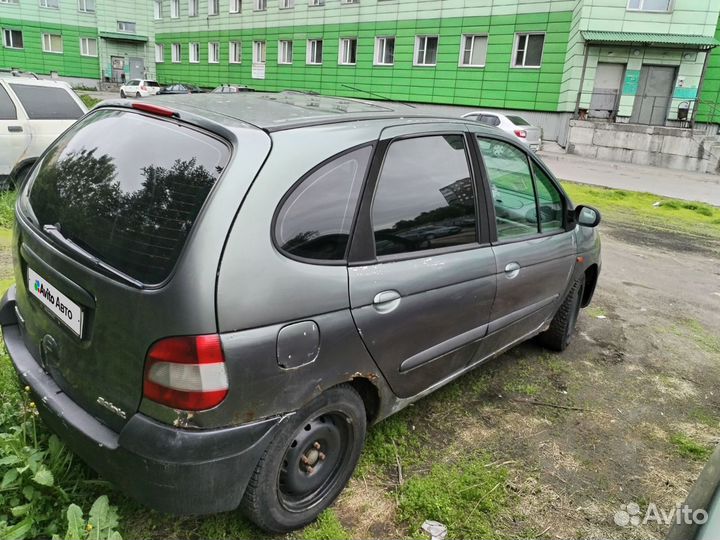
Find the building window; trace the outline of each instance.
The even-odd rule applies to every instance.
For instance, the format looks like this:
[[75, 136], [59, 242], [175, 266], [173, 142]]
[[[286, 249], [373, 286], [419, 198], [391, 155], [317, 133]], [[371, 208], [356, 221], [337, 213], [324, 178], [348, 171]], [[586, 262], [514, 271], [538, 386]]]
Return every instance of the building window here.
[[253, 63], [262, 64], [266, 63], [266, 41], [253, 41]]
[[117, 21], [117, 25], [118, 31], [122, 32], [131, 33], [135, 33], [136, 31], [136, 23], [134, 22], [122, 21]]
[[194, 17], [198, 16], [199, 7], [198, 4], [199, 0], [188, 0], [188, 16], [190, 17]]
[[39, 0], [39, 3], [40, 7], [58, 9], [59, 7], [59, 0]]
[[174, 63], [180, 63], [181, 61], [181, 44], [179, 43], [173, 43], [171, 47], [171, 61]]
[[199, 63], [199, 43], [195, 42], [191, 42], [188, 49], [189, 63]]
[[96, 11], [95, 0], [78, 0], [78, 8], [80, 12], [87, 13], [93, 13]]
[[0, 0], [0, 4], [18, 4], [19, 2], [19, 0]]
[[155, 62], [158, 63], [163, 63], [164, 61], [164, 45], [162, 44], [156, 44], [155, 47]]
[[219, 63], [219, 42], [209, 42], [208, 45], [208, 63]]
[[325, 5], [325, 0], [309, 0], [309, 4], [308, 5], [312, 7], [323, 6]]
[[153, 4], [154, 14], [154, 20], [158, 20], [162, 19], [162, 4], [161, 0], [154, 0]]
[[394, 61], [394, 57], [395, 37], [377, 37], [375, 41], [375, 65], [393, 65]]
[[63, 40], [61, 35], [55, 34], [43, 33], [42, 36], [43, 51], [51, 53], [63, 53]]
[[180, 14], [180, 0], [171, 0], [170, 7], [171, 5], [170, 16], [172, 18], [179, 18]]
[[93, 38], [80, 38], [80, 47], [81, 55], [83, 56], [98, 57], [97, 44], [97, 39]]
[[306, 63], [312, 65], [318, 65], [322, 64], [323, 45], [323, 41], [319, 39], [309, 39], [307, 42], [307, 54]]
[[281, 9], [289, 9], [294, 8], [295, 4], [294, 0], [280, 0], [279, 7]]
[[417, 36], [415, 46], [415, 65], [420, 66], [435, 66], [437, 60], [438, 40], [438, 36]]
[[516, 34], [515, 51], [513, 61], [513, 67], [537, 68], [541, 66], [542, 56], [545, 36], [544, 33], [534, 33], [530, 34]]
[[339, 57], [339, 64], [344, 65], [356, 65], [357, 45], [357, 38], [340, 38]]
[[460, 66], [471, 67], [484, 67], [486, 60], [488, 37], [484, 35], [463, 35], [460, 62]]
[[242, 51], [241, 42], [237, 41], [230, 41], [229, 44], [229, 63], [238, 64], [242, 62]]
[[341, 0], [341, 4], [358, 4], [359, 2], [359, 0]]
[[254, 0], [254, 10], [257, 11], [265, 11], [267, 8], [267, 0]]
[[293, 42], [289, 40], [280, 40], [278, 44], [278, 64], [292, 64], [293, 58]]
[[229, 13], [240, 13], [241, 11], [241, 0], [230, 0], [229, 7]]
[[24, 49], [23, 36], [22, 31], [18, 30], [8, 29], [3, 29], [3, 43], [6, 48], [20, 49]]
[[627, 10], [663, 12], [668, 12], [672, 11], [673, 0], [628, 0]]
[[219, 0], [208, 0], [208, 15], [218, 15], [219, 13]]

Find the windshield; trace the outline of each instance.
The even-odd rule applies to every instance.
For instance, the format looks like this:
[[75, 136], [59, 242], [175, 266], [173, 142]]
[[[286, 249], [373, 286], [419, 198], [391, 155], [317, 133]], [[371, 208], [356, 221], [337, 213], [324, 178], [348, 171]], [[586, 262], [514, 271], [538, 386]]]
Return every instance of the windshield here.
[[47, 153], [28, 192], [30, 208], [40, 229], [45, 225], [55, 225], [62, 235], [112, 267], [144, 283], [159, 283], [168, 277], [207, 196], [224, 169], [229, 157], [229, 149], [217, 139], [191, 128], [137, 113], [106, 109], [88, 116], [63, 135]]
[[519, 126], [530, 126], [531, 124], [521, 117], [517, 116], [506, 116], [507, 119], [511, 121], [514, 125]]

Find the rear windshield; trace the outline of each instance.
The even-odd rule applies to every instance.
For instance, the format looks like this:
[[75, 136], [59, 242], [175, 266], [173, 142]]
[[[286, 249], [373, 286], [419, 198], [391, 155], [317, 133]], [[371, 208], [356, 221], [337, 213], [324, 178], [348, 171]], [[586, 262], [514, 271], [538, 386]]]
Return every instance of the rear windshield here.
[[59, 87], [50, 87], [11, 83], [10, 86], [17, 96], [30, 119], [47, 120], [74, 120], [79, 118], [85, 113], [73, 98], [67, 89]]
[[63, 236], [118, 270], [135, 279], [148, 284], [160, 283], [169, 275], [206, 198], [229, 160], [228, 146], [203, 132], [137, 113], [103, 109], [88, 116], [59, 138], [46, 154], [36, 177], [29, 189], [30, 210], [40, 228], [47, 224], [56, 225]]
[[150, 87], [159, 87], [159, 83], [155, 81], [146, 81], [146, 85]]
[[514, 125], [519, 126], [528, 126], [530, 125], [526, 120], [521, 117], [517, 116], [507, 116], [508, 120], [510, 120]]

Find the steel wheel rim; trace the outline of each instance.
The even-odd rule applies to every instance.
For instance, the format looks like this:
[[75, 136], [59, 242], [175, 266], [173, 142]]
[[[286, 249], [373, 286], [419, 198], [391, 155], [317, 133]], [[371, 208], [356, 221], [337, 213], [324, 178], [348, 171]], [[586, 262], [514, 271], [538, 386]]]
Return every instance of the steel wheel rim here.
[[342, 471], [351, 453], [354, 439], [350, 418], [338, 411], [319, 415], [315, 418], [306, 422], [296, 433], [287, 448], [281, 461], [277, 479], [277, 490], [279, 502], [289, 512], [302, 512], [320, 503], [337, 485]]

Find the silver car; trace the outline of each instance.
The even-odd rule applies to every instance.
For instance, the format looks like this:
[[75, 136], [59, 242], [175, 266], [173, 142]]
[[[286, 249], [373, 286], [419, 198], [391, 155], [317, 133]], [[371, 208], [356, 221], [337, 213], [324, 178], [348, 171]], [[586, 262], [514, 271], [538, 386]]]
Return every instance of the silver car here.
[[474, 120], [487, 125], [499, 128], [513, 137], [523, 144], [527, 145], [531, 150], [536, 151], [540, 149], [542, 145], [542, 128], [531, 125], [528, 121], [516, 114], [511, 114], [507, 115], [495, 112], [487, 111], [474, 111], [461, 116], [469, 120]]
[[0, 303], [0, 322], [8, 352], [24, 385], [28, 385], [45, 423], [96, 470], [142, 503], [169, 513], [206, 514], [241, 508], [258, 526], [277, 534], [305, 526], [336, 499], [352, 474], [363, 448], [367, 428], [519, 343], [535, 336], [552, 350], [562, 350], [570, 343], [579, 311], [591, 301], [600, 271], [599, 213], [590, 207], [574, 206], [547, 168], [523, 144], [479, 123], [458, 119], [408, 115], [405, 108], [295, 93], [248, 93], [231, 100], [216, 94], [159, 97], [151, 101], [104, 101], [56, 140], [35, 165], [19, 193], [13, 249], [16, 284]]

